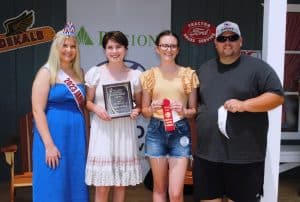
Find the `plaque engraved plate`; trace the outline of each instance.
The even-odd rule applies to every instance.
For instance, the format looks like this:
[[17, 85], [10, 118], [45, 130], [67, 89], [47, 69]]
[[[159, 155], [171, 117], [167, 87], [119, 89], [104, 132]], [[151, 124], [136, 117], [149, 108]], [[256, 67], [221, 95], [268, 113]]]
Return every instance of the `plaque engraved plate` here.
[[130, 82], [121, 82], [123, 83], [119, 83], [103, 85], [103, 93], [104, 95], [105, 107], [108, 113], [112, 118], [116, 118], [121, 117], [130, 116], [133, 106], [133, 102], [131, 90], [131, 86]]

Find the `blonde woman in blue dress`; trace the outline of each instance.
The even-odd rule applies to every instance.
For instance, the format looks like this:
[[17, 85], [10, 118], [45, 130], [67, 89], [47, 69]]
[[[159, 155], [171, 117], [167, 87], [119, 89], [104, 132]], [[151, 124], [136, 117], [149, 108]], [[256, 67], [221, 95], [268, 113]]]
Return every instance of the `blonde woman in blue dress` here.
[[41, 67], [36, 76], [32, 88], [32, 107], [34, 120], [33, 157], [33, 202], [89, 202], [88, 188], [84, 181], [85, 174], [86, 150], [86, 127], [83, 110], [85, 97], [85, 90], [83, 80], [84, 75], [80, 67], [79, 54], [79, 46], [75, 34], [75, 26], [71, 23], [67, 23], [63, 31], [59, 31], [55, 36], [52, 43], [48, 60], [46, 64]]
[[[126, 37], [122, 32], [116, 31], [105, 33], [102, 44], [108, 63], [100, 66], [94, 66], [88, 71], [85, 78], [87, 86], [87, 109], [91, 112], [91, 129], [87, 164], [86, 167], [86, 184], [95, 186], [95, 202], [107, 202], [109, 197], [109, 192], [112, 187], [113, 191], [113, 202], [125, 202], [125, 192], [126, 186], [138, 184], [142, 182], [142, 175], [140, 161], [138, 154], [138, 149], [136, 132], [136, 119], [140, 112], [141, 94], [141, 88], [139, 80], [140, 71], [131, 69], [124, 64], [124, 59], [127, 52], [128, 45], [128, 41]], [[111, 118], [105, 108], [103, 89], [103, 85], [119, 83], [129, 81], [131, 84], [131, 91], [135, 102], [135, 106], [129, 117]]]

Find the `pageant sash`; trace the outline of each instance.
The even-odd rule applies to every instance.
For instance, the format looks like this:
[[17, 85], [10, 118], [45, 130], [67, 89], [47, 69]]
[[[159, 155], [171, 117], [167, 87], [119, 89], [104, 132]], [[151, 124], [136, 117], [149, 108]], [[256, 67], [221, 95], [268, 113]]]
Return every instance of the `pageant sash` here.
[[64, 71], [60, 69], [58, 73], [58, 78], [65, 84], [67, 88], [71, 93], [73, 95], [74, 99], [76, 102], [78, 109], [83, 113], [84, 104], [84, 100], [85, 100], [84, 96], [80, 89], [77, 85]]
[[169, 132], [173, 131], [175, 130], [175, 126], [173, 120], [172, 111], [170, 105], [170, 100], [166, 99], [164, 99], [163, 102], [163, 112], [164, 120], [165, 130]]

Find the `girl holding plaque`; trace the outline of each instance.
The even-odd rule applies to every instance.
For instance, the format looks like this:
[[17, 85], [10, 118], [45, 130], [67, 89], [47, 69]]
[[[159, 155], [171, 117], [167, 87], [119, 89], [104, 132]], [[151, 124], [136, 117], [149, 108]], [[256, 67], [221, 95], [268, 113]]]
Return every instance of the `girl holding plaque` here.
[[[138, 150], [136, 131], [136, 119], [140, 112], [141, 94], [141, 87], [139, 79], [141, 72], [127, 67], [124, 61], [128, 46], [128, 41], [126, 36], [120, 31], [112, 31], [105, 34], [103, 38], [102, 45], [108, 62], [100, 66], [93, 66], [87, 73], [85, 78], [87, 86], [87, 109], [92, 112], [91, 117], [90, 142], [86, 167], [86, 184], [95, 186], [95, 201], [108, 201], [109, 192], [111, 186], [113, 189], [113, 201], [121, 202], [125, 201], [125, 190], [126, 186], [138, 184], [142, 182], [142, 174]], [[127, 116], [123, 116], [124, 106], [133, 101], [127, 97], [129, 92], [135, 103], [133, 108]], [[127, 91], [126, 83], [130, 83], [130, 90]], [[116, 116], [111, 116], [114, 112]]]
[[158, 67], [153, 67], [142, 73], [141, 77], [142, 89], [142, 112], [145, 117], [151, 117], [146, 134], [145, 147], [145, 155], [149, 157], [152, 171], [154, 184], [153, 191], [153, 201], [166, 201], [167, 195], [167, 189], [169, 196], [171, 202], [183, 201], [183, 191], [185, 175], [191, 153], [191, 134], [189, 124], [187, 118], [191, 118], [195, 115], [197, 102], [196, 89], [199, 85], [199, 81], [194, 70], [188, 67], [183, 67], [177, 64], [175, 60], [179, 52], [179, 40], [177, 35], [168, 30], [160, 33], [155, 40], [156, 47], [155, 49], [160, 58], [160, 63]]

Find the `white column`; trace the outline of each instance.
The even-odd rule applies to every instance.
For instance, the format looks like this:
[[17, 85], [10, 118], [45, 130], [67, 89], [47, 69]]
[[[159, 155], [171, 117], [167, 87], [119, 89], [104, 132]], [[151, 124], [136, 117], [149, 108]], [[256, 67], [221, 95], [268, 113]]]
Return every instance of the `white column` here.
[[[285, 40], [286, 20], [286, 16], [287, 0], [265, 0], [264, 5], [263, 42], [262, 56], [264, 60], [268, 63], [274, 68], [278, 75], [281, 81], [283, 81], [284, 63]], [[267, 152], [265, 168], [265, 172], [264, 195], [262, 202], [274, 202], [278, 201], [278, 184], [279, 174], [280, 152], [281, 126], [281, 106], [269, 112], [269, 122], [270, 122], [268, 135]]]

